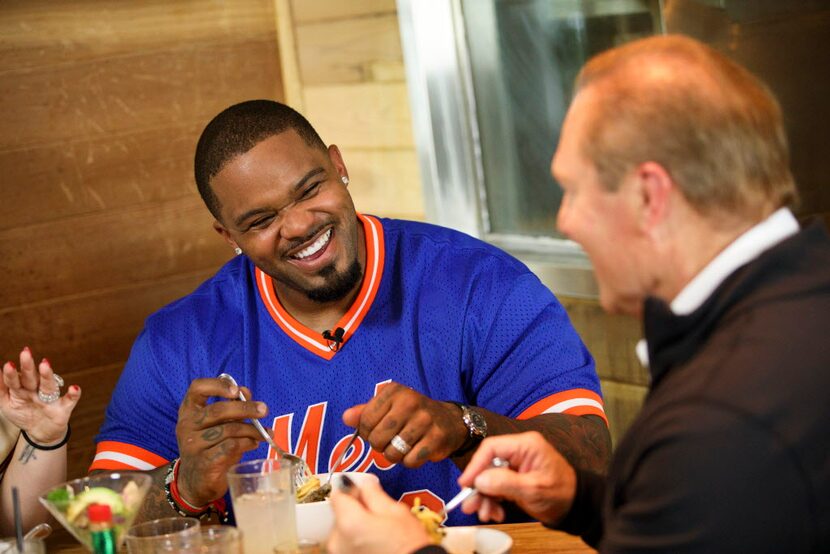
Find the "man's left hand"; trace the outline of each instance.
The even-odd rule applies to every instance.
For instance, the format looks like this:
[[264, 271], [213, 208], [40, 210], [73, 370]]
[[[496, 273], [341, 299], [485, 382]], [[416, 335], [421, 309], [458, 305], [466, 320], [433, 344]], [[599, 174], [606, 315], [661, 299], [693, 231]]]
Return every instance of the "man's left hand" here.
[[352, 407], [344, 412], [343, 419], [345, 424], [359, 429], [360, 436], [368, 441], [375, 450], [383, 452], [389, 461], [414, 468], [422, 465], [428, 461], [441, 461], [463, 445], [468, 435], [468, 430], [463, 422], [461, 410], [452, 403], [433, 400], [403, 385], [393, 382], [383, 387], [370, 402]]

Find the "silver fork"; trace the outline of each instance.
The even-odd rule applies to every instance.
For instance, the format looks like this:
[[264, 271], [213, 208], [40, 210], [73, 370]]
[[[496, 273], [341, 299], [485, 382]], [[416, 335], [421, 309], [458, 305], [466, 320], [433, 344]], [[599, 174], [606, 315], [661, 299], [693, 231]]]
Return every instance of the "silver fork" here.
[[[293, 463], [294, 475], [293, 476], [295, 487], [299, 488], [313, 475], [305, 461], [301, 458], [285, 451], [279, 447], [257, 419], [251, 417], [250, 421], [272, 449], [278, 453], [279, 457]], [[238, 387], [238, 398], [242, 401], [248, 401], [235, 379], [230, 375], [226, 373], [222, 373], [217, 377], [231, 384]]]
[[351, 447], [358, 435], [359, 428], [356, 428], [349, 441], [338, 457], [335, 462], [331, 467], [325, 486], [331, 487], [330, 483], [337, 467], [343, 459], [345, 455]]

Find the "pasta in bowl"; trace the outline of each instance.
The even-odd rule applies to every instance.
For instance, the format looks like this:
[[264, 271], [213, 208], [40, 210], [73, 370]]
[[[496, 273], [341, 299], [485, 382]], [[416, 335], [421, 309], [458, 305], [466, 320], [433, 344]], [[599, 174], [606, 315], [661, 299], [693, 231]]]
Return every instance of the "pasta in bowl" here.
[[[334, 515], [329, 500], [326, 498], [321, 500], [296, 504], [297, 535], [299, 540], [313, 541], [322, 544], [326, 541], [333, 527], [334, 521]], [[370, 473], [352, 472], [337, 472], [334, 478], [336, 480], [338, 475], [345, 475], [354, 482], [356, 486], [360, 487], [370, 481], [379, 482], [378, 476]], [[328, 482], [328, 473], [312, 476], [321, 484]], [[297, 490], [298, 492], [305, 493], [310, 491]], [[315, 488], [309, 487], [311, 492]]]

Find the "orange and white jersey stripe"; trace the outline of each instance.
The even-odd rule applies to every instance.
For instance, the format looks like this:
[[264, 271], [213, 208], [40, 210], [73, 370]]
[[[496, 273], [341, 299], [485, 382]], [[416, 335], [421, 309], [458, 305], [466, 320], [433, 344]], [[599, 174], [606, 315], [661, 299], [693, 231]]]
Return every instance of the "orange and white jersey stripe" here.
[[141, 470], [145, 471], [154, 469], [168, 463], [166, 459], [150, 451], [134, 445], [116, 441], [102, 441], [97, 444], [96, 454], [88, 471], [101, 470]]
[[[381, 224], [375, 217], [358, 214], [359, 219], [363, 225], [366, 249], [366, 270], [362, 286], [350, 309], [343, 315], [333, 328], [344, 328], [343, 343], [347, 342], [354, 333], [371, 307], [379, 288], [384, 266], [384, 239]], [[281, 304], [274, 290], [271, 278], [257, 267], [255, 273], [261, 300], [274, 320], [284, 332], [300, 345], [315, 354], [330, 361], [336, 353], [322, 337], [320, 332], [308, 328], [289, 314]]]
[[578, 388], [560, 392], [544, 398], [536, 402], [521, 413], [517, 419], [528, 419], [542, 414], [553, 413], [564, 413], [572, 415], [595, 415], [601, 417], [607, 425], [608, 421], [604, 409], [604, 404], [601, 397], [596, 393], [587, 389]]

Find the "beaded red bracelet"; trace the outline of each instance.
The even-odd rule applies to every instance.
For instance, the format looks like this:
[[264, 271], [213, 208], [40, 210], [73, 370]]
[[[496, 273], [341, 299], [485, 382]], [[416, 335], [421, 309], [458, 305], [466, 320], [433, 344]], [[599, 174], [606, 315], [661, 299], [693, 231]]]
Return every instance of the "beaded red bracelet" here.
[[180, 459], [176, 459], [173, 466], [173, 478], [170, 487], [171, 494], [175, 502], [184, 509], [184, 511], [190, 512], [194, 515], [203, 515], [210, 508], [210, 504], [198, 508], [182, 498], [178, 490], [177, 482]]
[[178, 470], [180, 459], [177, 458], [170, 466], [165, 481], [165, 487], [168, 503], [180, 516], [187, 517], [204, 518], [214, 512], [218, 515], [222, 523], [227, 523], [229, 518], [224, 499], [220, 498], [213, 501], [202, 507], [198, 507], [194, 506], [183, 498], [179, 492], [177, 484]]

